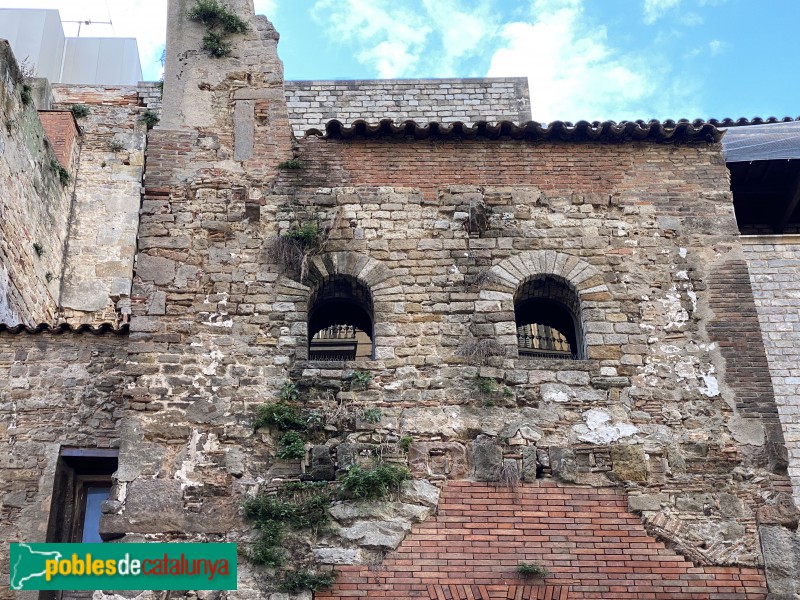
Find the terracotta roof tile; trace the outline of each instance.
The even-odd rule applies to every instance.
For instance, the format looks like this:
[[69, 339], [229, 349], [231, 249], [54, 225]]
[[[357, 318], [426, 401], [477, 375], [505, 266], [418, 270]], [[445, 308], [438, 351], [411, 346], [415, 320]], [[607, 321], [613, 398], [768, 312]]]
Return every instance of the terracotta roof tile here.
[[48, 333], [54, 334], [75, 333], [90, 333], [95, 335], [99, 335], [109, 333], [117, 335], [127, 335], [129, 332], [129, 325], [125, 324], [117, 328], [110, 323], [103, 323], [97, 326], [86, 324], [74, 326], [65, 323], [53, 326], [44, 323], [32, 327], [20, 324], [12, 326], [5, 324], [0, 324], [0, 334], [6, 333], [14, 335]]
[[461, 122], [446, 123], [432, 122], [423, 125], [411, 120], [397, 123], [390, 119], [384, 119], [377, 123], [358, 120], [348, 126], [335, 119], [326, 123], [324, 132], [318, 129], [308, 129], [306, 137], [314, 136], [331, 139], [378, 138], [412, 138], [416, 139], [439, 138], [472, 139], [476, 138], [497, 139], [502, 137], [530, 141], [557, 141], [580, 142], [592, 141], [609, 142], [651, 141], [662, 143], [703, 143], [720, 141], [722, 134], [713, 123], [702, 121], [678, 121], [594, 122], [580, 121], [574, 124], [560, 121], [544, 124], [531, 121], [523, 124], [504, 121], [497, 123], [478, 122], [470, 126]]

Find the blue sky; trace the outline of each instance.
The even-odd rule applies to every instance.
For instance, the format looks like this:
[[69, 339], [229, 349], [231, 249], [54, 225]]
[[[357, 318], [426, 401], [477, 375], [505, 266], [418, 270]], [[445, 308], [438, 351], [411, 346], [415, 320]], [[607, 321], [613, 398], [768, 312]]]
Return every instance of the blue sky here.
[[[287, 79], [367, 79], [381, 77], [449, 77], [528, 76], [534, 120], [709, 118], [800, 115], [800, 82], [795, 74], [800, 51], [800, 36], [796, 32], [800, 11], [799, 0], [372, 0], [255, 0], [256, 11], [269, 16], [281, 34], [279, 49]], [[113, 34], [138, 37], [146, 78], [157, 78], [165, 26], [166, 0], [0, 0], [0, 6], [58, 7], [64, 19], [114, 20]], [[83, 27], [82, 35], [112, 35], [109, 25]]]

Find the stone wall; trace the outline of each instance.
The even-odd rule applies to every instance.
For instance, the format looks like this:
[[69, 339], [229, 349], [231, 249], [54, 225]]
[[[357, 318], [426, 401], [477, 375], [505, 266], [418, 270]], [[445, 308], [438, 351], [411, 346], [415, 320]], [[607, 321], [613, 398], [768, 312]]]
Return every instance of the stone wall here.
[[[789, 474], [792, 478], [795, 499], [800, 505], [800, 400], [800, 369], [800, 301], [797, 296], [800, 285], [800, 236], [787, 235], [783, 236], [745, 236], [741, 237], [753, 288], [761, 331], [778, 409], [785, 434], [789, 457]], [[745, 340], [752, 340], [752, 335]]]
[[[176, 529], [189, 539], [224, 539], [247, 544], [255, 534], [236, 512], [242, 499], [305, 473], [325, 479], [377, 454], [408, 466], [415, 477], [438, 481], [547, 480], [596, 488], [626, 488], [630, 510], [641, 514], [641, 526], [685, 557], [663, 551], [689, 576], [689, 565], [763, 567], [758, 525], [783, 529], [797, 514], [784, 509], [790, 488], [770, 377], [750, 364], [766, 353], [757, 338], [746, 353], [730, 340], [724, 322], [735, 318], [756, 321], [720, 148], [703, 137], [687, 143], [625, 142], [427, 137], [290, 138], [289, 115], [276, 102], [282, 68], [274, 51], [275, 31], [263, 20], [253, 18], [251, 32], [232, 40], [232, 56], [216, 63], [194, 51], [202, 34], [191, 22], [174, 25], [169, 48], [188, 60], [167, 62], [165, 120], [151, 132], [133, 297], [128, 372], [132, 382], [115, 497], [118, 508], [102, 522], [106, 535], [170, 539]], [[317, 291], [336, 278], [364, 286], [374, 309], [374, 357], [345, 364], [308, 361], [308, 314]], [[528, 280], [543, 276], [552, 277], [574, 293], [584, 352], [580, 361], [519, 356], [513, 297]], [[259, 406], [278, 400], [286, 386], [301, 407], [331, 427], [307, 432], [307, 456], [298, 461], [277, 460], [278, 431], [253, 427]], [[361, 564], [401, 543], [409, 528], [387, 526], [393, 535], [361, 535], [373, 526], [339, 522], [333, 533], [295, 542], [331, 562]], [[276, 239], [310, 223], [323, 232], [305, 259], [292, 265], [277, 260]], [[260, 568], [244, 562], [240, 589], [275, 591]], [[249, 85], [240, 72], [260, 38], [260, 67]], [[707, 579], [727, 593], [729, 571], [709, 569]], [[186, 81], [203, 92], [169, 97], [170, 87]], [[481, 358], [464, 350], [479, 343], [493, 350]], [[750, 570], [754, 598], [764, 594], [759, 577]], [[379, 409], [377, 424], [363, 419], [364, 409]], [[182, 19], [181, 1], [171, 7], [170, 22]], [[347, 415], [348, 428], [329, 423], [334, 415]]]
[[[408, 460], [416, 476], [450, 480], [490, 478], [495, 462], [482, 466], [477, 438], [485, 436], [495, 456], [524, 472], [595, 487], [624, 484], [648, 528], [699, 565], [761, 565], [756, 514], [791, 489], [779, 463], [771, 460], [768, 444], [781, 445], [780, 432], [774, 432], [775, 411], [753, 411], [733, 375], [748, 357], [722, 351], [708, 333], [717, 311], [729, 300], [746, 306], [749, 288], [708, 286], [712, 273], [742, 258], [719, 147], [706, 145], [528, 143], [523, 141], [302, 140], [298, 152], [303, 168], [283, 171], [273, 186], [240, 176], [232, 186], [220, 171], [191, 174], [192, 164], [206, 162], [202, 133], [154, 131], [148, 153], [155, 158], [146, 189], [132, 325], [131, 373], [137, 375], [130, 418], [140, 435], [123, 460], [148, 464], [157, 455], [156, 480], [126, 482], [123, 509], [106, 523], [113, 534], [159, 533], [147, 496], [177, 509], [191, 500], [194, 513], [180, 521], [185, 532], [247, 540], [247, 528], [227, 512], [217, 520], [202, 518], [287, 471], [274, 457], [275, 436], [250, 428], [258, 405], [275, 399], [286, 380], [297, 384], [306, 405], [324, 410], [327, 402], [382, 409], [380, 427], [357, 429], [345, 439], [357, 448], [410, 436]], [[575, 289], [580, 301], [588, 359], [579, 361], [520, 358], [517, 353], [512, 295], [521, 283], [541, 273], [562, 277]], [[307, 310], [316, 285], [335, 274], [358, 280], [371, 291], [375, 312], [375, 358], [348, 365], [307, 362]], [[334, 225], [320, 255], [307, 262], [307, 278], [299, 282], [270, 259], [269, 246], [292, 226], [310, 222]], [[471, 339], [495, 340], [503, 351], [480, 366], [457, 356], [457, 350]], [[374, 374], [368, 389], [357, 394], [347, 386], [354, 367]], [[751, 374], [768, 406], [772, 390], [767, 373]], [[475, 230], [464, 226], [478, 208], [485, 213], [485, 227]], [[339, 438], [326, 449], [339, 461], [346, 451]]]
[[[0, 323], [32, 325], [38, 323], [55, 321], [64, 253], [78, 144], [62, 148], [64, 164], [60, 164], [46, 136], [31, 98], [27, 105], [22, 99], [23, 85], [17, 64], [6, 41], [0, 41], [0, 154], [0, 253]], [[59, 168], [64, 168], [63, 179], [59, 174]]]
[[[45, 542], [57, 459], [61, 448], [115, 448], [119, 446], [124, 378], [121, 368], [125, 363], [127, 336], [70, 332], [29, 334], [23, 331], [15, 335], [6, 330], [0, 333], [0, 444], [3, 448], [0, 464], [0, 538], [7, 542], [23, 541]], [[8, 580], [8, 544], [0, 552], [0, 572]], [[3, 598], [11, 593], [6, 588]]]
[[79, 119], [83, 134], [83, 143], [76, 177], [75, 200], [71, 217], [69, 241], [61, 304], [63, 319], [73, 324], [110, 322], [119, 323], [127, 320], [130, 310], [130, 292], [139, 219], [140, 195], [146, 140], [146, 125], [140, 119], [147, 107], [141, 106], [137, 87], [57, 85], [53, 89], [55, 106], [69, 110], [75, 103], [87, 106], [90, 114]]
[[[758, 284], [750, 286], [746, 261], [754, 259], [738, 239], [726, 169], [712, 131], [657, 143], [658, 137], [590, 140], [588, 135], [514, 139], [506, 133], [390, 135], [293, 139], [274, 27], [244, 0], [227, 3], [251, 23], [248, 33], [231, 36], [231, 56], [214, 60], [200, 51], [204, 28], [184, 18], [191, 0], [173, 0], [170, 8], [163, 120], [146, 137], [136, 118], [155, 97], [151, 90], [57, 87], [58, 106], [89, 104], [65, 286], [69, 320], [124, 320], [124, 287], [130, 283], [136, 212], [141, 211], [128, 338], [47, 332], [18, 335], [0, 327], [0, 408], [8, 452], [1, 474], [5, 539], [41, 540], [59, 446], [120, 447], [115, 486], [101, 523], [103, 535], [129, 541], [232, 541], [247, 549], [258, 534], [240, 513], [243, 500], [302, 478], [324, 481], [379, 459], [408, 467], [415, 480], [384, 506], [345, 501], [332, 505], [330, 529], [288, 535], [285, 546], [303, 556], [296, 563], [319, 569], [341, 564], [345, 577], [327, 597], [341, 597], [378, 586], [395, 597], [410, 590], [394, 571], [423, 548], [455, 570], [414, 563], [427, 587], [412, 591], [438, 599], [469, 584], [507, 594], [515, 561], [543, 562], [555, 572], [545, 593], [656, 595], [763, 598], [765, 576], [772, 593], [794, 593], [798, 512], [792, 500], [782, 429], [789, 399], [777, 403], [769, 372], [775, 352], [757, 333], [765, 308]], [[374, 356], [345, 363], [308, 360], [308, 315], [316, 298], [336, 281], [357, 282], [372, 312]], [[514, 297], [539, 277], [557, 282], [576, 319], [581, 347], [578, 360], [525, 356], [518, 347]], [[279, 459], [280, 433], [274, 425], [256, 426], [260, 407], [287, 397], [305, 417], [303, 458]], [[239, 566], [239, 597], [279, 597], [275, 572], [253, 564], [245, 552]], [[318, 232], [301, 257], [280, 254], [287, 234], [315, 224]], [[473, 555], [507, 543], [517, 551], [499, 552], [489, 574]], [[109, 227], [98, 228], [94, 204], [102, 202]], [[144, 158], [147, 164], [141, 208], [138, 184]], [[537, 535], [542, 522], [560, 535]]]
[[375, 122], [385, 119], [392, 119], [398, 122], [413, 120], [423, 123], [433, 121], [446, 123], [458, 121], [470, 124], [481, 120], [490, 122], [509, 121], [520, 123], [530, 121], [531, 115], [527, 78], [477, 78], [473, 79], [406, 79], [384, 80], [292, 81], [285, 82], [286, 99], [294, 134], [300, 137], [310, 128], [324, 129], [324, 124], [335, 118], [347, 125], [359, 119]]

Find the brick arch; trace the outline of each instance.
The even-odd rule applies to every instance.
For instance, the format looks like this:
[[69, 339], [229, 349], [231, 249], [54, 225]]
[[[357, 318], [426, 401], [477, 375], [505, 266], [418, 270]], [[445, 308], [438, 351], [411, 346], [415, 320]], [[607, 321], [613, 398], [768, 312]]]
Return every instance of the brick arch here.
[[[515, 297], [526, 283], [540, 277], [551, 277], [564, 283], [573, 290], [577, 298], [577, 314], [574, 315], [583, 331], [586, 325], [581, 314], [587, 301], [611, 301], [611, 295], [600, 271], [581, 258], [550, 250], [522, 252], [504, 259], [489, 270], [491, 284], [488, 289], [480, 291], [481, 301], [476, 304], [476, 312], [508, 314], [508, 320], [496, 324], [495, 329], [498, 334], [497, 342], [506, 347], [506, 353], [511, 356], [518, 356], [515, 316]], [[585, 356], [589, 354], [584, 339], [579, 354]]]
[[[373, 327], [373, 340], [374, 356], [378, 359], [394, 357], [394, 348], [385, 344], [386, 332], [386, 315], [391, 311], [391, 302], [402, 301], [402, 290], [399, 286], [392, 270], [376, 259], [360, 253], [347, 251], [320, 254], [310, 259], [306, 279], [309, 302], [313, 297], [316, 290], [333, 278], [340, 277], [350, 278], [362, 286], [368, 292], [372, 311]], [[309, 303], [308, 310], [312, 308]]]
[[[614, 488], [591, 488], [543, 480], [522, 485], [515, 491], [488, 483], [455, 481], [445, 484], [436, 516], [413, 526], [412, 531], [381, 566], [337, 565], [338, 577], [332, 589], [315, 592], [315, 599], [376, 598], [450, 600], [506, 600], [510, 598], [635, 599], [671, 598], [677, 600], [765, 600], [767, 592], [764, 574], [755, 568], [696, 566], [648, 534], [639, 517], [628, 511], [625, 491]], [[515, 567], [521, 562], [536, 563], [551, 572], [547, 579], [530, 581], [518, 578]]]

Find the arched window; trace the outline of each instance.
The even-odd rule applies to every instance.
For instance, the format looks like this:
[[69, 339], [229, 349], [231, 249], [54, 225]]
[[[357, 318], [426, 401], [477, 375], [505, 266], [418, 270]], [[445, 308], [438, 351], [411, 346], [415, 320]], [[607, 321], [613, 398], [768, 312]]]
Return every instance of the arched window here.
[[584, 345], [580, 317], [580, 304], [577, 294], [569, 284], [561, 278], [550, 275], [535, 277], [526, 282], [517, 289], [514, 300], [519, 352], [520, 356], [533, 356], [551, 358], [580, 359], [585, 357]]
[[373, 305], [370, 290], [348, 275], [334, 275], [324, 280], [311, 295], [310, 302], [308, 329], [309, 341], [309, 359], [314, 360], [352, 360], [356, 358], [373, 358]]

